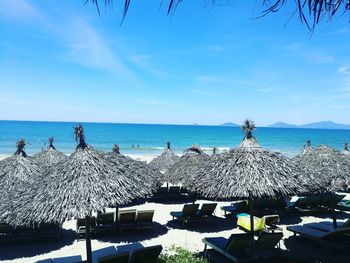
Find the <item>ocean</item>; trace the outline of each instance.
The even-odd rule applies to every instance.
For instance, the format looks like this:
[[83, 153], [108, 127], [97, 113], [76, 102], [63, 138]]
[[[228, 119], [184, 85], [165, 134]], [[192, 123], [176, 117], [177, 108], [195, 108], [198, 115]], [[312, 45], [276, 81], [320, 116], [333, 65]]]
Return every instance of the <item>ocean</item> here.
[[[171, 141], [172, 149], [177, 153], [181, 153], [193, 144], [199, 144], [206, 153], [211, 153], [214, 146], [222, 152], [234, 147], [238, 146], [244, 135], [239, 127], [208, 126], [194, 125], [168, 125], [146, 124], [123, 124], [101, 123], [83, 123], [87, 143], [100, 150], [107, 151], [111, 151], [113, 144], [119, 144], [122, 154], [139, 155], [156, 155], [161, 153], [167, 141]], [[16, 146], [16, 142], [19, 138], [23, 138], [27, 141], [26, 152], [32, 154], [47, 146], [47, 139], [54, 136], [56, 149], [68, 154], [74, 151], [76, 144], [73, 134], [73, 126], [79, 123], [61, 122], [13, 121], [0, 121], [0, 156], [7, 156], [15, 152]], [[255, 134], [261, 146], [271, 150], [280, 152], [290, 157], [299, 153], [306, 141], [310, 139], [313, 146], [325, 144], [336, 148], [342, 150], [345, 142], [350, 142], [350, 130], [307, 129], [275, 128], [258, 127]]]

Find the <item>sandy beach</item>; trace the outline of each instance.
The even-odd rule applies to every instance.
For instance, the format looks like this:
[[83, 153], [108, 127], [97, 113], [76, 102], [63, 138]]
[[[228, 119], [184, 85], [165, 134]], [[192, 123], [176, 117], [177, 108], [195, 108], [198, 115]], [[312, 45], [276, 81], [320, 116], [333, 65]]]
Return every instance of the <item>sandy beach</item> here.
[[[217, 215], [216, 224], [196, 225], [190, 225], [186, 228], [182, 227], [181, 223], [173, 221], [170, 215], [170, 211], [181, 211], [183, 204], [166, 204], [149, 202], [144, 204], [131, 207], [137, 209], [155, 209], [154, 220], [156, 223], [156, 231], [143, 234], [131, 233], [98, 238], [92, 240], [92, 246], [93, 250], [114, 245], [120, 245], [128, 243], [139, 242], [146, 246], [160, 244], [163, 246], [163, 252], [169, 250], [173, 245], [182, 247], [194, 252], [199, 252], [203, 251], [204, 246], [202, 242], [202, 238], [207, 237], [215, 237], [219, 236], [228, 237], [233, 233], [243, 232], [236, 227], [235, 218], [231, 217], [225, 218], [220, 206], [229, 204], [226, 202], [219, 202], [218, 206], [214, 214]], [[2, 246], [0, 249], [0, 258], [1, 262], [34, 262], [42, 259], [75, 255], [81, 255], [85, 260], [85, 240], [75, 240], [75, 233], [76, 221], [72, 220], [64, 223], [64, 230], [59, 243], [47, 244], [43, 243], [13, 246]], [[326, 256], [325, 252], [319, 244], [306, 240], [296, 239], [292, 237], [292, 233], [286, 230], [287, 225], [324, 221], [326, 220], [331, 221], [330, 214], [325, 213], [314, 216], [304, 216], [294, 215], [282, 216], [279, 226], [283, 229], [284, 238], [280, 245], [283, 250], [291, 250], [296, 254], [301, 256], [305, 259], [311, 259], [317, 255]], [[335, 262], [347, 262], [346, 257], [342, 260], [343, 254], [339, 252], [340, 257]], [[342, 221], [350, 215], [345, 213], [338, 214]], [[214, 253], [215, 257], [219, 258], [220, 262], [226, 262], [224, 258]], [[199, 200], [197, 203], [207, 203], [208, 201]], [[107, 209], [107, 211], [113, 211], [113, 209]]]
[[[216, 220], [216, 224], [210, 223], [203, 225], [191, 225], [184, 229], [180, 222], [173, 221], [170, 215], [170, 211], [181, 211], [185, 202], [171, 203], [164, 203], [146, 202], [146, 203], [126, 208], [155, 210], [154, 219], [156, 226], [156, 231], [147, 233], [126, 233], [126, 234], [95, 238], [91, 241], [93, 250], [102, 248], [113, 245], [119, 245], [136, 242], [141, 242], [144, 246], [160, 244], [163, 246], [163, 253], [167, 252], [173, 245], [182, 247], [194, 252], [202, 252], [204, 247], [202, 240], [205, 237], [228, 237], [233, 233], [243, 232], [236, 227], [236, 217], [225, 217], [223, 212], [219, 207], [230, 204], [227, 202], [219, 202], [215, 212]], [[76, 220], [71, 220], [63, 223], [63, 230], [61, 238], [58, 243], [45, 243], [11, 246], [2, 246], [0, 249], [0, 262], [33, 262], [43, 259], [75, 255], [81, 255], [85, 260], [85, 240], [76, 240], [75, 230], [76, 228]], [[314, 216], [295, 214], [282, 215], [279, 226], [283, 229], [284, 238], [280, 245], [283, 250], [292, 250], [292, 254], [301, 255], [306, 259], [318, 255], [320, 257], [327, 256], [318, 244], [313, 242], [293, 238], [291, 233], [285, 229], [289, 225], [323, 221], [327, 220], [331, 222], [331, 214], [327, 213], [312, 215]], [[132, 158], [148, 162], [155, 156], [139, 155], [131, 155]], [[338, 213], [338, 219], [343, 220], [350, 217], [350, 214], [344, 213]], [[214, 253], [213, 256], [219, 258], [221, 262], [225, 262], [225, 258], [221, 257]], [[211, 202], [212, 201], [197, 200], [199, 204]], [[337, 262], [342, 262], [343, 255], [341, 254]], [[115, 210], [107, 207], [106, 211], [113, 211]], [[313, 251], [313, 253], [303, 253], [306, 251]], [[350, 195], [346, 196], [349, 200]], [[7, 156], [0, 156], [3, 158]]]

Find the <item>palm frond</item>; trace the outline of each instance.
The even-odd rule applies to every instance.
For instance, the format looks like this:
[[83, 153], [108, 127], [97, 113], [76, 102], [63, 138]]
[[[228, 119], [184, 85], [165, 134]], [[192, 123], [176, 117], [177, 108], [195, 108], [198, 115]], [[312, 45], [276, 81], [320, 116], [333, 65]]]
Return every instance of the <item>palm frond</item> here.
[[[306, 25], [311, 31], [323, 19], [321, 18], [328, 16], [328, 20], [332, 18], [338, 13], [343, 14], [350, 11], [350, 0], [297, 0], [293, 1], [281, 0], [262, 0], [261, 2], [264, 7], [262, 14], [259, 18], [267, 15], [268, 14], [277, 12], [286, 5], [293, 5], [295, 8], [293, 15], [298, 12], [300, 21]], [[167, 15], [173, 14], [177, 8], [184, 0], [168, 0]], [[100, 2], [103, 2], [105, 6], [109, 6], [113, 7], [113, 0], [86, 0], [85, 3], [92, 2], [96, 7], [98, 13], [100, 16]], [[121, 24], [123, 23], [130, 6], [131, 0], [120, 0], [116, 2], [122, 3], [123, 7]], [[223, 1], [213, 0], [205, 0], [206, 6], [209, 5], [214, 6], [219, 5]], [[232, 0], [225, 1], [226, 5], [233, 4]], [[161, 6], [162, 6], [164, 0], [160, 0]]]

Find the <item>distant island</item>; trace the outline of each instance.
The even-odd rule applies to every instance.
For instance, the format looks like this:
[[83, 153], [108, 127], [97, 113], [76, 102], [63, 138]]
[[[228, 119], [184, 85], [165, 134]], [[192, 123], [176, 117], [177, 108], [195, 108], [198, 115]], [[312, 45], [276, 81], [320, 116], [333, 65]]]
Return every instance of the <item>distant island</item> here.
[[239, 127], [240, 125], [230, 122], [228, 122], [226, 123], [220, 124], [219, 126], [234, 127]]
[[318, 129], [350, 129], [350, 125], [346, 124], [337, 123], [330, 121], [320, 121], [322, 122], [318, 122], [300, 125], [295, 125], [282, 122], [278, 122], [267, 127], [276, 128], [299, 128]]

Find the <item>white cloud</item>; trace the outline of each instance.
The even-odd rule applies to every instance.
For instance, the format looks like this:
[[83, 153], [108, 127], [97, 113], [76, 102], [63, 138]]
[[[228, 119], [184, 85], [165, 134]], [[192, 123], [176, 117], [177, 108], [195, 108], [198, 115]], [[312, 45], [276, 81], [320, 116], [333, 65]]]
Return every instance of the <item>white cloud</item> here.
[[42, 18], [42, 13], [39, 11], [40, 10], [26, 0], [15, 0], [9, 1], [3, 0], [1, 1], [0, 2], [0, 16], [8, 19], [12, 22], [15, 21], [22, 22], [26, 22], [29, 20], [37, 20]]
[[348, 66], [343, 66], [339, 68], [338, 67], [338, 72], [342, 74], [349, 75], [350, 75], [350, 67]]
[[203, 95], [208, 96], [212, 94], [212, 93], [209, 92], [204, 90], [194, 89], [190, 89], [189, 92], [200, 95]]
[[293, 43], [286, 46], [285, 47], [285, 48], [289, 53], [290, 54], [301, 58], [307, 62], [307, 63], [314, 64], [327, 64], [336, 62], [336, 59], [332, 56], [323, 52], [317, 50], [316, 51], [314, 47], [310, 47], [302, 43], [296, 42], [298, 43]]
[[108, 43], [98, 31], [85, 20], [77, 16], [71, 21], [70, 26], [59, 32], [63, 38], [64, 44], [67, 45], [69, 50], [63, 56], [64, 59], [86, 66], [102, 69], [119, 75], [130, 76], [131, 73], [119, 55], [109, 47]]
[[267, 88], [257, 88], [256, 91], [259, 92], [266, 93], [274, 91], [274, 88], [270, 87], [265, 87]]

